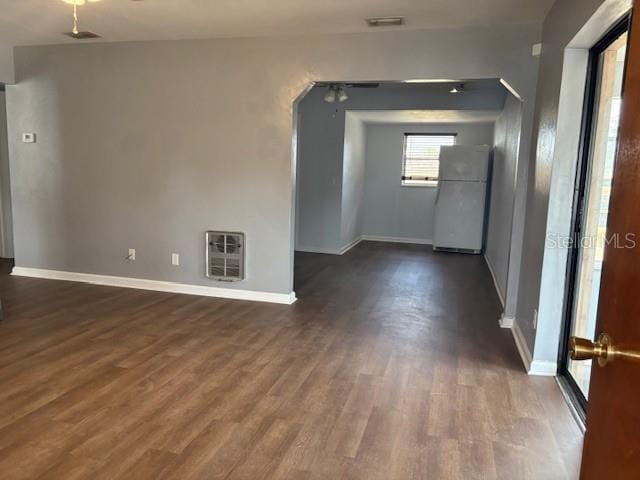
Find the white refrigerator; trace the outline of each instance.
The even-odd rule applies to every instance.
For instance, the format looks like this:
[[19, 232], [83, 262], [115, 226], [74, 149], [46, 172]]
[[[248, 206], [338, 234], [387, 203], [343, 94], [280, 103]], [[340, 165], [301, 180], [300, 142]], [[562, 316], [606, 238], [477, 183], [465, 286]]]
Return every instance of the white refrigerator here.
[[438, 187], [435, 205], [433, 250], [446, 250], [478, 254], [482, 252], [483, 245], [487, 197], [487, 181], [489, 172], [490, 146], [442, 146], [440, 153], [440, 165]]

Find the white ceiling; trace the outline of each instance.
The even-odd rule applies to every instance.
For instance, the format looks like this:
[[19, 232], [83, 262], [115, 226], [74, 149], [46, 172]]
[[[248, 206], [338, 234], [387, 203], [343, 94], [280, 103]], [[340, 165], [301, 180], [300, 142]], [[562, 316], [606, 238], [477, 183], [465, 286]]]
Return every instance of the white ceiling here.
[[[554, 0], [304, 0], [103, 0], [79, 8], [82, 30], [89, 30], [101, 35], [105, 41], [144, 40], [287, 35], [370, 31], [363, 20], [368, 17], [401, 15], [406, 17], [406, 26], [393, 28], [415, 29], [535, 23], [542, 21]], [[76, 41], [62, 36], [61, 32], [71, 30], [71, 6], [60, 0], [0, 0], [0, 44], [13, 45], [63, 43]]]
[[472, 123], [491, 123], [495, 122], [501, 111], [487, 110], [369, 110], [367, 111], [348, 111], [347, 113], [357, 118], [367, 124], [449, 124]]

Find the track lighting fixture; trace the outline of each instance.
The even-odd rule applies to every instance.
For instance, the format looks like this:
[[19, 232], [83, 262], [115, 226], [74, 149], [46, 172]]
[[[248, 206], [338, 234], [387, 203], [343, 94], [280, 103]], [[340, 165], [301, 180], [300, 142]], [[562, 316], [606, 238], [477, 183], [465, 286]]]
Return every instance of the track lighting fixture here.
[[325, 93], [324, 98], [325, 102], [330, 103], [334, 103], [337, 99], [340, 103], [344, 102], [349, 99], [349, 97], [344, 86], [332, 84], [327, 87], [327, 91]]
[[331, 103], [335, 102], [336, 98], [336, 91], [334, 86], [329, 86], [324, 96], [324, 98], [325, 102], [330, 103]]
[[449, 93], [455, 94], [464, 93], [464, 84], [460, 84], [456, 86], [454, 86], [450, 91], [449, 89]]

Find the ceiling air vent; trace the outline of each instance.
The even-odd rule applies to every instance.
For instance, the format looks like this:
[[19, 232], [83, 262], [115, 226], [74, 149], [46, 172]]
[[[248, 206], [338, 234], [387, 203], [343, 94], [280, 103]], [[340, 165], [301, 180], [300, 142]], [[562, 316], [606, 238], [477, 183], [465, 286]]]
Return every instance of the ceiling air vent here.
[[394, 17], [377, 17], [365, 19], [369, 27], [379, 27], [402, 26], [405, 22], [405, 18], [400, 16]]
[[65, 35], [78, 40], [89, 39], [93, 39], [100, 38], [100, 36], [99, 35], [92, 32], [86, 31], [81, 31], [76, 33], [72, 32], [65, 32], [64, 35]]
[[245, 251], [245, 233], [212, 231], [207, 231], [205, 235], [206, 247], [206, 273], [207, 277], [217, 280], [226, 281], [238, 281], [244, 279], [245, 261], [244, 253]]

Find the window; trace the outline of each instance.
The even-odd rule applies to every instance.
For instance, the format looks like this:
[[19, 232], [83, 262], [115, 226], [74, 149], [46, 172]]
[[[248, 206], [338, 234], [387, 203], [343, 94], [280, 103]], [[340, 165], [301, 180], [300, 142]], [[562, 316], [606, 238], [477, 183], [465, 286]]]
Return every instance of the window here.
[[437, 185], [439, 170], [439, 163], [440, 147], [455, 145], [456, 134], [414, 134], [406, 133], [405, 138], [404, 153], [402, 173], [402, 185], [409, 186], [433, 186]]

